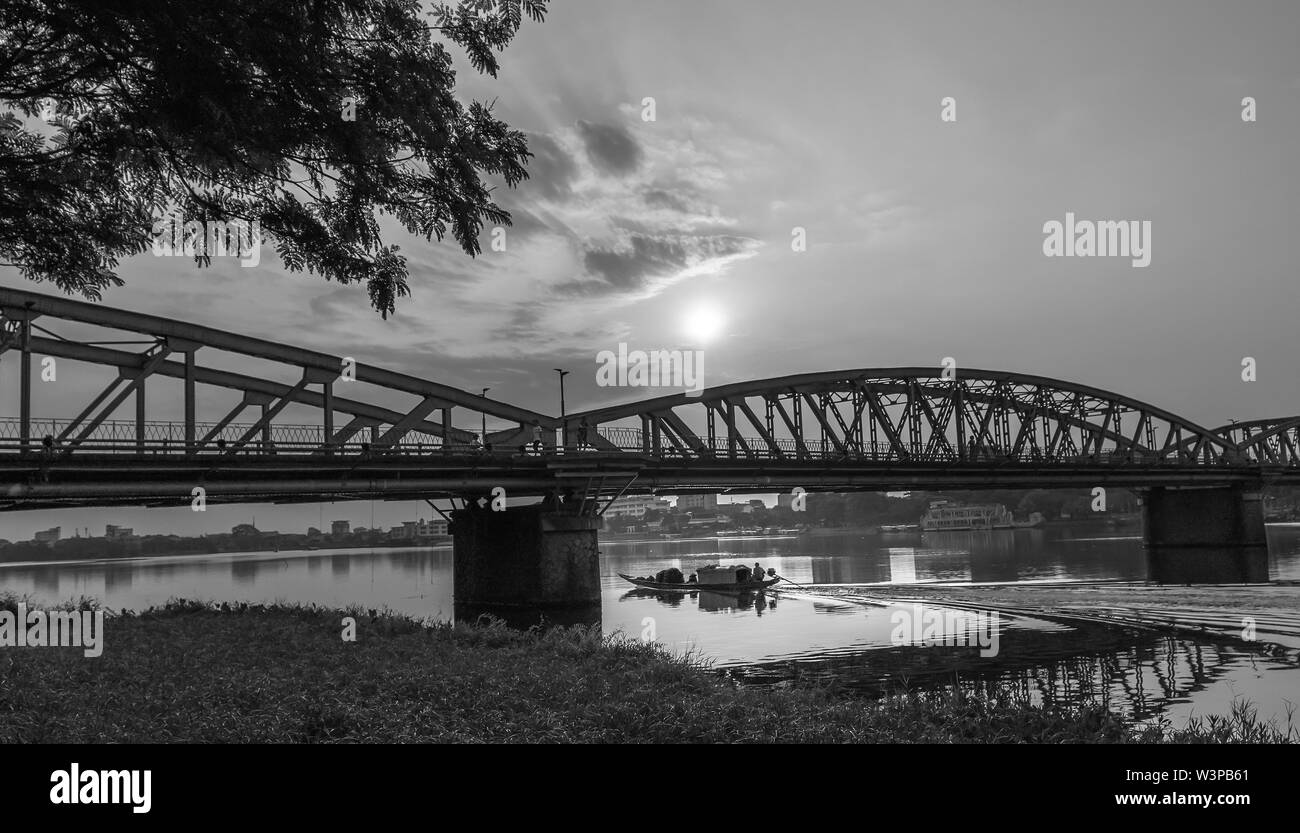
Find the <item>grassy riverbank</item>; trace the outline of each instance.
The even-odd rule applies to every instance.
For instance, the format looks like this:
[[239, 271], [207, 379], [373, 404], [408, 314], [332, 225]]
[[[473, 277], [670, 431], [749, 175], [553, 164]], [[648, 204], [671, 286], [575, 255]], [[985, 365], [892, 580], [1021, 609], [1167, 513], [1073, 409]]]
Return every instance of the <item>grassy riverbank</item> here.
[[260, 742], [399, 741], [478, 742], [1211, 742], [1278, 740], [1245, 716], [1220, 727], [1139, 728], [1119, 716], [1096, 710], [1046, 710], [1013, 700], [915, 694], [868, 702], [824, 687], [775, 689], [739, 686], [700, 665], [672, 657], [656, 647], [579, 628], [525, 634], [500, 626], [424, 625], [402, 617], [351, 612], [357, 619], [357, 642], [341, 640], [343, 612], [285, 605], [224, 611], [193, 603], [174, 603], [166, 608], [107, 619], [102, 657], [84, 658], [80, 649], [0, 648], [0, 742]]

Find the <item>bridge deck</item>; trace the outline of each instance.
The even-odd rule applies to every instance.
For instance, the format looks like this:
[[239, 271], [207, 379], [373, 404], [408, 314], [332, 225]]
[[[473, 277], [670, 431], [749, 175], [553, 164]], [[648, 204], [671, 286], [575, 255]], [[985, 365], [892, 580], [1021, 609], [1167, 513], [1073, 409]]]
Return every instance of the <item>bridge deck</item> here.
[[0, 479], [11, 484], [0, 498], [0, 511], [76, 505], [188, 505], [196, 487], [203, 487], [206, 502], [312, 502], [322, 500], [377, 499], [395, 500], [484, 495], [499, 486], [512, 496], [540, 495], [568, 488], [587, 494], [711, 491], [786, 492], [800, 486], [807, 491], [881, 491], [919, 489], [1210, 486], [1300, 482], [1300, 472], [1280, 467], [1271, 469], [1135, 463], [1064, 463], [918, 461], [905, 463], [839, 457], [806, 460], [680, 459], [594, 451], [532, 454], [462, 451], [407, 453], [400, 450], [366, 451], [327, 457], [319, 453], [184, 454], [180, 453], [99, 453], [87, 448], [62, 463], [54, 453], [0, 454]]

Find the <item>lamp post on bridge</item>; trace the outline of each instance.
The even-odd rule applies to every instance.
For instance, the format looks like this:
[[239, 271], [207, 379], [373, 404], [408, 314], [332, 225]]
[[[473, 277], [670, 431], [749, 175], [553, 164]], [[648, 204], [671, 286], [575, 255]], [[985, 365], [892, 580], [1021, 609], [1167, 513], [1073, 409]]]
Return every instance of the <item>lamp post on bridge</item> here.
[[[481, 415], [482, 416], [480, 442], [483, 450], [486, 450], [487, 446], [486, 437], [486, 412], [482, 410]], [[486, 398], [491, 387], [486, 387], [482, 389], [481, 397]]]
[[561, 428], [562, 432], [561, 439], [561, 449], [567, 445], [567, 430], [565, 406], [564, 385], [564, 377], [569, 374], [569, 371], [558, 368], [553, 369], [559, 374], [560, 395], [561, 417]]

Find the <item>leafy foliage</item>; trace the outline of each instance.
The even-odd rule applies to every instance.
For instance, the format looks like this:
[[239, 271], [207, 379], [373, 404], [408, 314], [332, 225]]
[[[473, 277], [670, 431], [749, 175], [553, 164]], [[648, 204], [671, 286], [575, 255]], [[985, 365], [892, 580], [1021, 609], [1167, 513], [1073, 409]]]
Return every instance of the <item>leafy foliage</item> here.
[[[381, 237], [378, 216], [391, 215], [409, 232], [431, 240], [448, 234], [472, 257], [484, 223], [507, 224], [511, 217], [493, 201], [487, 176], [513, 186], [526, 177], [526, 137], [495, 117], [489, 104], [458, 101], [448, 42], [463, 49], [475, 70], [496, 77], [497, 57], [524, 22], [544, 19], [547, 0], [471, 0], [422, 13], [419, 0], [234, 0], [216, 5], [202, 0], [11, 0], [0, 6], [0, 252], [27, 276], [98, 300], [105, 288], [123, 283], [114, 271], [120, 259], [147, 249], [154, 221], [169, 213], [198, 222], [256, 221], [290, 270], [308, 270], [344, 284], [365, 282], [373, 306], [386, 316], [408, 292], [406, 259]], [[344, 119], [348, 99], [355, 101], [355, 119]]]

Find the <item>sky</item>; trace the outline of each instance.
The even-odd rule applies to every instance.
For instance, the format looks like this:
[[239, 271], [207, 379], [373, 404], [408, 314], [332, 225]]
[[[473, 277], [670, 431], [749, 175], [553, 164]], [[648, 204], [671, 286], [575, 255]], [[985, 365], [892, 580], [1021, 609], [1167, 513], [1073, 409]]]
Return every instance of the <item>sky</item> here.
[[[598, 352], [619, 349], [703, 349], [706, 386], [820, 370], [941, 364], [1044, 375], [1127, 394], [1206, 425], [1300, 413], [1296, 321], [1300, 300], [1290, 226], [1299, 215], [1300, 5], [1288, 2], [824, 2], [559, 0], [543, 24], [526, 25], [502, 57], [498, 79], [479, 77], [461, 63], [461, 96], [496, 100], [497, 114], [530, 137], [530, 180], [496, 194], [515, 219], [502, 250], [470, 258], [456, 247], [391, 233], [409, 259], [413, 293], [386, 322], [370, 309], [364, 289], [284, 270], [268, 247], [255, 269], [217, 258], [210, 269], [147, 254], [121, 263], [126, 286], [108, 292], [103, 303], [358, 358], [548, 413], [560, 411], [554, 367], [567, 368], [566, 397], [570, 412], [645, 397], [647, 392], [597, 386]], [[339, 517], [369, 526], [368, 503], [320, 507], [211, 507], [201, 521], [185, 510], [68, 510], [0, 515], [0, 538], [24, 539], [37, 529], [125, 523], [143, 531], [221, 531], [256, 514], [261, 527], [292, 531]], [[1044, 223], [1080, 219], [1149, 221], [1151, 264], [1136, 269], [1129, 258], [1044, 256]], [[426, 506], [378, 503], [374, 515], [381, 526], [431, 514]], [[0, 413], [16, 413], [14, 363], [0, 362]], [[83, 400], [100, 385], [87, 375], [65, 394]], [[0, 285], [37, 289], [8, 268], [0, 268]], [[1256, 359], [1257, 379], [1241, 379], [1245, 357]], [[1246, 96], [1255, 99], [1255, 121], [1241, 118]], [[806, 248], [794, 250], [794, 229], [803, 229]]]

